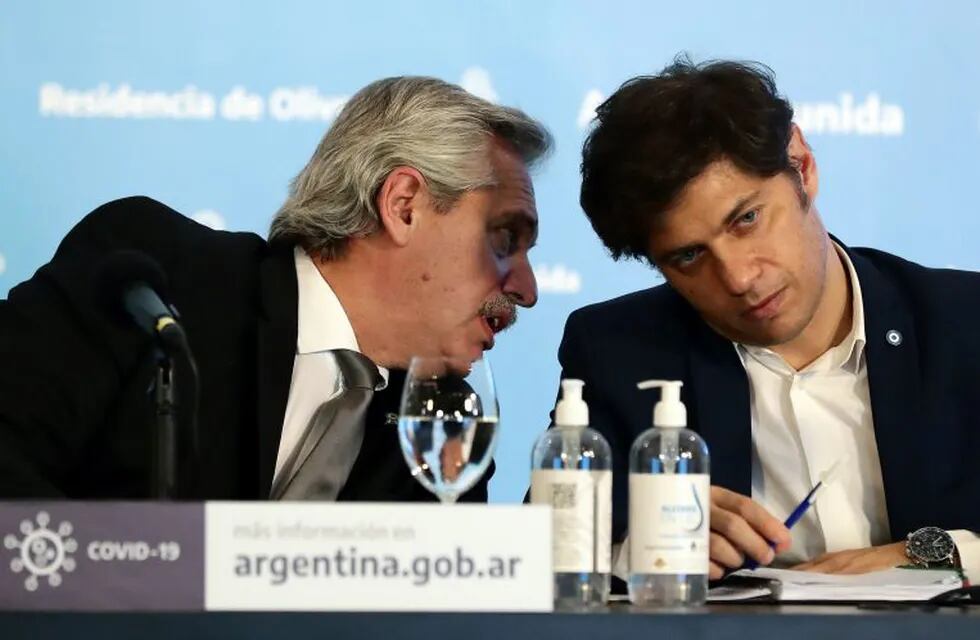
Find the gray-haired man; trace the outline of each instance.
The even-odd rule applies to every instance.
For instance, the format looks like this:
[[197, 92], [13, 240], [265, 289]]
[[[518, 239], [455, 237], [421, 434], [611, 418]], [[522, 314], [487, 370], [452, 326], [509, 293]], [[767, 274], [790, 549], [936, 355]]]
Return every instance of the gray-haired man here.
[[[139, 250], [161, 264], [200, 368], [200, 466], [182, 456], [180, 496], [215, 499], [425, 500], [430, 496], [409, 476], [387, 415], [397, 410], [401, 370], [413, 354], [440, 354], [472, 360], [494, 345], [494, 335], [515, 321], [515, 306], [533, 306], [537, 290], [527, 255], [537, 234], [537, 215], [528, 170], [550, 149], [550, 135], [541, 125], [517, 110], [496, 106], [437, 79], [403, 77], [375, 82], [352, 97], [292, 186], [288, 199], [273, 220], [268, 243], [254, 234], [212, 231], [145, 197], [107, 203], [81, 221], [64, 240], [53, 259], [0, 303], [0, 442], [0, 495], [135, 498], [146, 496], [150, 440], [147, 389], [153, 369], [146, 364], [147, 341], [138, 331], [108, 324], [93, 300], [91, 282], [103, 256], [117, 249]], [[355, 378], [363, 381], [366, 393], [344, 395]], [[486, 499], [485, 480], [463, 499]]]

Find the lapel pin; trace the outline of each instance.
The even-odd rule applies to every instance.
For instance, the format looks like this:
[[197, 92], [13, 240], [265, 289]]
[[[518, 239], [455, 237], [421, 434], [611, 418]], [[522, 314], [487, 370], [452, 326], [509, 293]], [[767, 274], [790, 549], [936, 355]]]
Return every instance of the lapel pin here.
[[903, 341], [903, 335], [898, 331], [893, 329], [886, 332], [886, 341], [892, 346], [896, 347], [901, 345]]
[[385, 425], [397, 425], [398, 421], [398, 414], [392, 413], [386, 413]]

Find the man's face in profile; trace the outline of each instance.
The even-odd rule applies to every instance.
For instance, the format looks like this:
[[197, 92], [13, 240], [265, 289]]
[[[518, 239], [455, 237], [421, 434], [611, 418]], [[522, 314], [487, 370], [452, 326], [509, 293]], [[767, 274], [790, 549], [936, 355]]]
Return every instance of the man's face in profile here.
[[775, 346], [796, 338], [810, 324], [823, 294], [827, 261], [828, 241], [818, 214], [806, 205], [811, 200], [795, 176], [784, 173], [768, 178], [749, 175], [724, 158], [711, 163], [701, 174], [688, 183], [673, 206], [662, 217], [652, 233], [649, 253], [668, 281], [717, 332], [734, 341], [748, 345]]
[[524, 163], [514, 150], [498, 142], [491, 145], [491, 158], [497, 186], [466, 192], [448, 212], [429, 215], [416, 240], [419, 274], [411, 299], [426, 334], [415, 338], [414, 352], [475, 360], [494, 345], [495, 335], [516, 321], [516, 305], [530, 307], [537, 301], [536, 281], [527, 254], [536, 240], [538, 222], [532, 183]]

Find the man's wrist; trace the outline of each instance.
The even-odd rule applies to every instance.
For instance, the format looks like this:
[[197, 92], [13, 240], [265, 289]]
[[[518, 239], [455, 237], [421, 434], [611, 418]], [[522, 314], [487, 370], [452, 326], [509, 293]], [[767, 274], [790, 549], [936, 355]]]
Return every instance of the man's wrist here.
[[925, 568], [961, 568], [960, 557], [953, 537], [946, 531], [937, 527], [926, 526], [909, 533], [905, 543], [905, 555], [914, 565]]

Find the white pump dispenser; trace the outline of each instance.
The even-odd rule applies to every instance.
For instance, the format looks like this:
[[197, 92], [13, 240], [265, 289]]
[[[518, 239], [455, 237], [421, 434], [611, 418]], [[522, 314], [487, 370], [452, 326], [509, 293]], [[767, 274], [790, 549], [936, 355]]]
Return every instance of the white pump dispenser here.
[[679, 381], [657, 380], [649, 380], [638, 383], [638, 389], [643, 390], [654, 388], [662, 388], [661, 399], [654, 407], [653, 420], [653, 426], [664, 428], [683, 428], [687, 426], [687, 414], [685, 405], [680, 401], [680, 393], [683, 382]]
[[637, 387], [641, 390], [656, 388], [661, 388], [661, 399], [654, 406], [652, 423], [654, 428], [664, 429], [660, 439], [660, 457], [666, 473], [674, 473], [676, 468], [675, 461], [678, 455], [678, 430], [687, 427], [687, 414], [685, 405], [680, 401], [680, 390], [683, 385], [682, 381], [656, 380], [649, 380], [638, 383]]
[[555, 426], [587, 427], [589, 423], [589, 416], [588, 407], [582, 397], [584, 381], [575, 379], [563, 379], [561, 383], [562, 396], [556, 405], [555, 414]]

